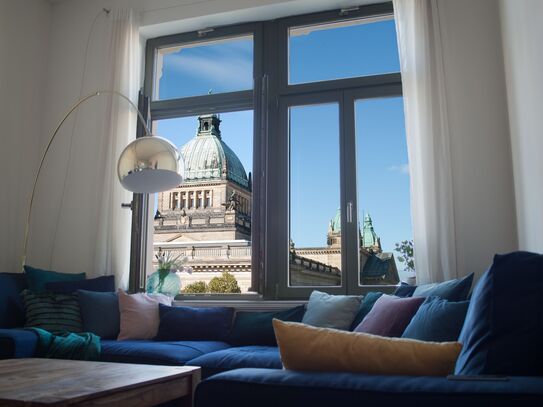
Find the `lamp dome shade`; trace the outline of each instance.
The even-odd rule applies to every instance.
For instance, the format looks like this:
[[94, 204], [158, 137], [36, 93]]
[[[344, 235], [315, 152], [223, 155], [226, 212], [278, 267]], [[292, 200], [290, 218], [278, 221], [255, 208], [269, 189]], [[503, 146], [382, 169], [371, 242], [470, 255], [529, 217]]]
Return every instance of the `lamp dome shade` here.
[[120, 156], [118, 163], [118, 175], [120, 182], [124, 188], [132, 192], [139, 193], [155, 193], [168, 190], [180, 185], [183, 179], [184, 164], [175, 146], [169, 141], [163, 138], [156, 136], [144, 136], [132, 141], [123, 151]]

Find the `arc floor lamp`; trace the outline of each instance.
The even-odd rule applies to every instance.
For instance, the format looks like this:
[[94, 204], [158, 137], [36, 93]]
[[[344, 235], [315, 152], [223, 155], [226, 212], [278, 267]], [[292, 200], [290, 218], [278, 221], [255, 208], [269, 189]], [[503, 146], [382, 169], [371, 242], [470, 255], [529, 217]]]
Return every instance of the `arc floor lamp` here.
[[134, 103], [126, 96], [120, 92], [113, 90], [99, 90], [85, 96], [78, 100], [65, 114], [52, 133], [42, 156], [34, 180], [27, 215], [25, 227], [22, 260], [22, 265], [25, 266], [31, 217], [36, 188], [43, 165], [52, 144], [62, 125], [79, 106], [90, 99], [106, 94], [115, 95], [128, 102], [136, 112], [145, 132], [144, 136], [136, 139], [127, 145], [120, 156], [117, 165], [117, 175], [122, 186], [129, 191], [137, 193], [154, 193], [164, 191], [178, 186], [183, 178], [184, 165], [177, 149], [171, 142], [165, 139], [151, 134], [143, 116]]

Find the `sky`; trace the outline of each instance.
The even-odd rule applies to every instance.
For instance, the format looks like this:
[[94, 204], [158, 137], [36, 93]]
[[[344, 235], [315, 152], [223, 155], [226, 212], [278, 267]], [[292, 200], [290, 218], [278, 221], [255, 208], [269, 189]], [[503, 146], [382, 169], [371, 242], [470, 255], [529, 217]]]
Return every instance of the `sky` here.
[[[412, 238], [410, 214], [409, 177], [402, 97], [360, 100], [355, 103], [355, 118], [359, 220], [365, 212], [371, 215], [376, 233], [380, 236], [384, 251], [392, 251], [396, 242]], [[297, 247], [325, 246], [327, 229], [339, 206], [339, 108], [337, 104], [294, 106], [290, 110], [290, 132], [291, 176], [290, 180], [291, 224], [291, 237]], [[289, 80], [291, 84], [394, 72], [399, 72], [399, 65], [394, 20], [316, 30], [292, 29], [289, 41]], [[163, 70], [159, 83], [158, 98], [164, 99], [252, 89], [253, 49], [251, 36], [238, 39], [165, 51], [163, 55]], [[252, 170], [253, 111], [221, 113], [221, 130], [223, 139], [239, 157], [247, 173]], [[196, 135], [198, 121], [193, 117], [157, 121], [156, 133], [167, 138], [180, 147]]]

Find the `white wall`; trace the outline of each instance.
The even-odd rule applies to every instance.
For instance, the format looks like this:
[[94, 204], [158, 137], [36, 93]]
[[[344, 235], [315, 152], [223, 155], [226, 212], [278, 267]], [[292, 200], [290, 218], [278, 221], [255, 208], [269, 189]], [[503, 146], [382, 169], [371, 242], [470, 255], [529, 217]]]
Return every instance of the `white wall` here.
[[47, 76], [49, 35], [50, 29], [50, 5], [42, 0], [0, 0], [0, 148], [2, 156], [0, 160], [0, 235], [0, 272], [21, 272], [21, 256], [24, 225], [33, 175], [37, 167], [42, 127], [42, 112], [46, 99], [44, 93], [44, 85]]
[[519, 243], [521, 249], [539, 252], [543, 252], [543, 112], [542, 106], [543, 86], [543, 22], [543, 2], [539, 0], [500, 0], [501, 16], [510, 128], [514, 168], [515, 189], [517, 208]]
[[[448, 99], [451, 119], [453, 183], [457, 240], [457, 264], [467, 272], [482, 273], [495, 253], [517, 249], [514, 194], [501, 43], [498, 3], [492, 0], [464, 0], [448, 1], [441, 0], [440, 11], [448, 39], [444, 44]], [[302, 13], [358, 3], [354, 1], [216, 0], [197, 2], [190, 0], [100, 0], [95, 1], [72, 0], [52, 5], [49, 62], [37, 64], [33, 55], [32, 69], [37, 73], [47, 66], [46, 89], [47, 94], [43, 129], [51, 129], [67, 107], [77, 99], [81, 86], [85, 45], [92, 22], [102, 7], [129, 6], [141, 11], [144, 34], [201, 28], [212, 25], [233, 23], [250, 19], [267, 19], [297, 12]], [[43, 267], [60, 266], [61, 271], [78, 271], [78, 260], [85, 257], [85, 229], [93, 227], [92, 219], [83, 209], [79, 225], [75, 223], [71, 244], [55, 248], [52, 258], [54, 227], [59, 215], [60, 197], [69, 143], [69, 130], [59, 140], [51, 156], [43, 183], [34, 223], [31, 253], [35, 263]], [[89, 46], [89, 72], [100, 68], [107, 42], [101, 28], [100, 15]], [[91, 73], [85, 80], [83, 88], [86, 93], [100, 85]], [[86, 126], [92, 126], [91, 109], [85, 113], [82, 109], [79, 120], [87, 120]], [[93, 188], [78, 187], [82, 204]], [[34, 41], [42, 41], [47, 35], [33, 35]], [[47, 136], [44, 130], [39, 141], [43, 145]], [[37, 55], [48, 55], [41, 48]], [[25, 202], [23, 193], [18, 202]], [[90, 161], [93, 157], [78, 157]]]
[[517, 248], [515, 205], [508, 123], [498, 4], [495, 0], [441, 0], [439, 6], [444, 30], [443, 43], [447, 98], [451, 131], [452, 170], [457, 254], [457, 264], [460, 273], [474, 272], [478, 275], [485, 271], [495, 253], [512, 251]]

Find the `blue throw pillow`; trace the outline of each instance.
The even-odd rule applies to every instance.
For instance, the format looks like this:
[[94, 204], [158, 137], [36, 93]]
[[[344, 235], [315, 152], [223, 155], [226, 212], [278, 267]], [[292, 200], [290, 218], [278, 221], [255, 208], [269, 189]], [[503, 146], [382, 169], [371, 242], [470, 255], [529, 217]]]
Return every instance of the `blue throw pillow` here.
[[474, 375], [489, 374], [519, 376], [543, 376], [543, 255], [526, 252], [515, 252], [504, 255], [496, 255], [491, 267], [480, 279], [473, 293], [464, 325], [458, 341], [464, 345], [456, 363], [455, 375]]
[[24, 327], [25, 315], [24, 307], [20, 293], [27, 288], [26, 279], [24, 273], [0, 273], [0, 328], [9, 328]]
[[27, 284], [29, 290], [34, 293], [41, 293], [46, 291], [45, 284], [52, 282], [85, 280], [85, 273], [74, 274], [68, 273], [62, 273], [34, 268], [25, 264], [24, 268]]
[[448, 301], [439, 297], [428, 297], [425, 301], [419, 308], [402, 335], [403, 338], [417, 339], [423, 341], [444, 342], [457, 341], [459, 337], [465, 318], [470, 301], [452, 302]]
[[181, 307], [172, 307], [160, 304], [159, 308], [160, 322], [157, 337], [156, 335], [155, 340], [162, 341], [201, 340], [214, 341], [224, 341], [228, 338], [232, 325], [234, 313], [234, 308], [230, 307], [204, 307], [200, 308], [180, 306]]
[[401, 282], [400, 286], [398, 286], [393, 294], [394, 296], [403, 297], [411, 297], [417, 287], [406, 283], [405, 282]]
[[78, 290], [82, 290], [98, 292], [111, 292], [115, 291], [115, 287], [114, 276], [103, 276], [92, 279], [89, 279], [73, 281], [63, 281], [49, 282], [45, 284], [45, 289], [52, 292], [69, 294]]
[[118, 295], [114, 292], [98, 292], [82, 290], [78, 290], [77, 294], [83, 325], [84, 332], [91, 332], [99, 336], [104, 339], [116, 339], [120, 330], [120, 317]]
[[314, 290], [310, 296], [302, 322], [302, 323], [318, 327], [348, 330], [351, 326], [360, 307], [361, 301], [361, 296], [332, 295]]
[[444, 282], [421, 285], [417, 286], [411, 296], [418, 297], [424, 297], [437, 296], [450, 301], [465, 301], [468, 297], [473, 281], [474, 274], [472, 273], [461, 279], [449, 280]]
[[295, 322], [301, 322], [305, 312], [305, 306], [301, 305], [290, 309], [274, 312], [251, 312], [245, 311], [236, 312], [232, 329], [227, 343], [237, 346], [253, 345], [272, 346], [277, 346], [272, 320], [277, 319], [284, 321]]
[[350, 330], [353, 331], [362, 321], [365, 317], [371, 310], [376, 301], [384, 294], [381, 292], [368, 292], [363, 298], [360, 305], [358, 313], [356, 315], [354, 320], [351, 325]]

